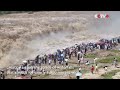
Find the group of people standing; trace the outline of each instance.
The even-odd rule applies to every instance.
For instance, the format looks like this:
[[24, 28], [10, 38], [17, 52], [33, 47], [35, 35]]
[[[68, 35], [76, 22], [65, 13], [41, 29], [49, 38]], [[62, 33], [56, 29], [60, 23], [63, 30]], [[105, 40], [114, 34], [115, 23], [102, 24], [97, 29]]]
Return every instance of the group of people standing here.
[[[98, 41], [100, 42], [92, 43], [91, 42], [86, 44], [87, 43], [75, 44], [74, 46], [65, 48], [61, 50], [59, 48], [55, 53], [46, 55], [46, 54], [43, 56], [37, 55], [34, 60], [25, 60], [27, 61], [23, 64], [21, 65], [24, 67], [28, 65], [36, 66], [40, 66], [41, 68], [42, 64], [47, 65], [47, 64], [50, 65], [58, 65], [56, 64], [68, 66], [69, 65], [68, 61], [73, 57], [76, 57], [78, 61], [79, 66], [83, 60], [84, 63], [84, 57], [88, 51], [92, 52], [93, 51], [96, 49], [103, 49], [107, 50], [111, 49], [117, 45], [119, 42], [120, 44], [120, 38], [115, 38], [117, 39], [106, 40], [108, 39], [102, 39]], [[94, 67], [92, 67], [91, 70], [92, 74], [94, 70]], [[86, 64], [89, 64], [89, 61], [87, 61]], [[97, 68], [97, 63], [96, 66]]]

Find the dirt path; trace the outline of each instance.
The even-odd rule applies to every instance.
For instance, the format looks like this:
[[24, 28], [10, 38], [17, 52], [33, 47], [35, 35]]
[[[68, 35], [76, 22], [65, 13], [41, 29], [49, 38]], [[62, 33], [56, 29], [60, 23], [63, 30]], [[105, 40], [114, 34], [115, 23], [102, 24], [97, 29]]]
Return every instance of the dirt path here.
[[[108, 71], [106, 71], [102, 68], [100, 68], [98, 73], [96, 73], [92, 74], [91, 72], [83, 74], [82, 80], [83, 79], [102, 79], [101, 75], [109, 72], [113, 70], [120, 70], [120, 68], [116, 68], [113, 66], [109, 66], [108, 69]], [[120, 65], [120, 64], [119, 63], [119, 65]]]

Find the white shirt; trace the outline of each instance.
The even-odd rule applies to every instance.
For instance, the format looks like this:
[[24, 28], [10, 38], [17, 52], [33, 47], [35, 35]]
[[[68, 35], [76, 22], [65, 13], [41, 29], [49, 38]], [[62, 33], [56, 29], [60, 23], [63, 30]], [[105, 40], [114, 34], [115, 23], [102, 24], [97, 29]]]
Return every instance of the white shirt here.
[[79, 68], [79, 71], [81, 71], [81, 68]]
[[94, 64], [95, 63], [98, 58], [95, 58], [94, 60]]
[[78, 72], [77, 71], [76, 76], [77, 76], [81, 77], [82, 75], [82, 73]]
[[63, 54], [60, 55], [63, 57]]
[[105, 70], [107, 70], [107, 67], [105, 67]]
[[68, 60], [69, 59], [65, 59], [66, 63]]
[[51, 63], [51, 60], [49, 60], [49, 63]]
[[96, 70], [98, 67], [99, 66], [95, 66]]
[[77, 55], [81, 54], [80, 50], [77, 54]]
[[86, 65], [89, 65], [90, 64], [89, 60], [87, 63], [86, 61]]

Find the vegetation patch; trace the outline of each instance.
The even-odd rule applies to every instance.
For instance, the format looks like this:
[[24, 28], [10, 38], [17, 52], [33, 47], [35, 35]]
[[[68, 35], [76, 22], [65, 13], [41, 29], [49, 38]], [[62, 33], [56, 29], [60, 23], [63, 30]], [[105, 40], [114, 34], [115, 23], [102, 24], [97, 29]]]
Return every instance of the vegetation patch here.
[[112, 75], [113, 76], [118, 72], [120, 71], [120, 70], [112, 70], [112, 71], [105, 74], [100, 75], [104, 78], [102, 79], [112, 79]]
[[78, 69], [80, 67], [72, 67], [74, 68], [70, 68], [62, 69], [62, 71], [70, 71]]
[[95, 58], [97, 55], [98, 54], [92, 53], [90, 54], [86, 54], [85, 58]]
[[108, 56], [110, 57], [106, 57], [103, 59], [98, 60], [97, 62], [102, 63], [112, 63], [115, 57], [116, 59], [117, 57], [118, 62], [120, 62], [120, 57], [116, 56]]
[[111, 52], [118, 53], [120, 52], [120, 50], [110, 50]]

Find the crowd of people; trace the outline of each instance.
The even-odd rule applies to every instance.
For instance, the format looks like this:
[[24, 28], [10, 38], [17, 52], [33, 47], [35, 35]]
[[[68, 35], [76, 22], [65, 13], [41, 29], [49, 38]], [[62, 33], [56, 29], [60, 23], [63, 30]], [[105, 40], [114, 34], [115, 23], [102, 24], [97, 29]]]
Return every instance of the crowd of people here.
[[[24, 71], [28, 69], [24, 67], [31, 66], [37, 66], [42, 67], [42, 65], [49, 65], [51, 66], [56, 65], [60, 64], [58, 65], [63, 65], [68, 66], [69, 64], [69, 62], [68, 62], [71, 58], [72, 57], [76, 57], [78, 61], [78, 65], [82, 64], [80, 63], [83, 62], [87, 65], [91, 64], [90, 63], [89, 61], [85, 62], [84, 61], [84, 57], [88, 51], [92, 52], [93, 51], [96, 49], [100, 49], [101, 51], [101, 49], [106, 50], [112, 49], [113, 47], [117, 46], [118, 43], [120, 43], [120, 37], [116, 37], [118, 38], [112, 38], [111, 40], [103, 39], [99, 40], [98, 42], [94, 42], [93, 44], [93, 42], [87, 43], [76, 44], [73, 46], [65, 48], [61, 50], [60, 49], [56, 50], [56, 52], [55, 53], [46, 55], [47, 54], [43, 55], [45, 56], [37, 55], [34, 60], [27, 60], [23, 62], [24, 63], [18, 66], [20, 68], [12, 69], [10, 70], [13, 71]], [[92, 66], [91, 71], [92, 74], [94, 70], [94, 66]], [[97, 65], [97, 63], [95, 68], [96, 72], [98, 72]], [[45, 72], [45, 69], [41, 69], [41, 72]], [[35, 71], [38, 69], [34, 68], [32, 69]], [[94, 62], [95, 64], [96, 59], [95, 57]], [[0, 75], [3, 75], [3, 72], [1, 72], [2, 74]], [[116, 63], [115, 64], [116, 66]]]

